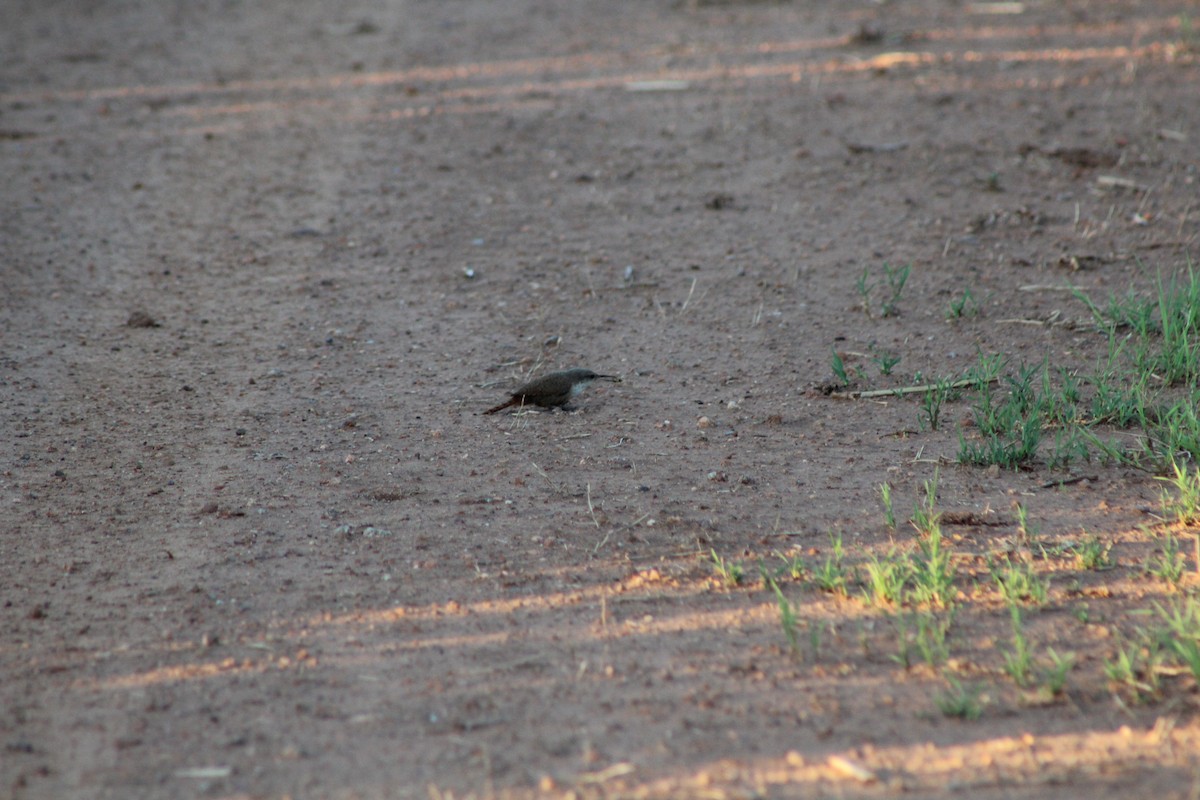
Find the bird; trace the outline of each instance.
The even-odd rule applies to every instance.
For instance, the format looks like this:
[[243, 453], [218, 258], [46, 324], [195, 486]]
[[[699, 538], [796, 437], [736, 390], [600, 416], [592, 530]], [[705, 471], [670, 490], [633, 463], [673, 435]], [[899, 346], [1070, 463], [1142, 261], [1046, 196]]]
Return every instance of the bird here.
[[513, 406], [528, 405], [535, 405], [548, 408], [564, 406], [595, 380], [608, 380], [620, 383], [620, 378], [612, 375], [597, 374], [591, 370], [583, 368], [574, 368], [550, 373], [525, 384], [513, 391], [507, 401], [487, 410], [483, 414], [492, 414]]

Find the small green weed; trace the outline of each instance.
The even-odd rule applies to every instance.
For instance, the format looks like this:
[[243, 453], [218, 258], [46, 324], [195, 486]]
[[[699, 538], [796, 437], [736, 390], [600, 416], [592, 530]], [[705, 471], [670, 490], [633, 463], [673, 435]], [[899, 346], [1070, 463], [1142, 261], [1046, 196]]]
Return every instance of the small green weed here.
[[1123, 646], [1119, 643], [1114, 659], [1106, 659], [1104, 668], [1106, 676], [1114, 683], [1137, 686], [1137, 680], [1139, 653], [1140, 648], [1137, 644]]
[[855, 288], [860, 298], [860, 302], [865, 313], [871, 317], [871, 295], [876, 284], [876, 281], [871, 279], [870, 271], [870, 267], [866, 266], [856, 281]]
[[844, 563], [844, 550], [842, 537], [840, 533], [830, 535], [831, 552], [820, 566], [812, 570], [812, 578], [816, 585], [823, 591], [835, 594], [847, 595], [848, 578]]
[[775, 580], [767, 576], [764, 569], [764, 578], [775, 595], [779, 611], [781, 627], [789, 643], [791, 652], [798, 655], [800, 651], [798, 641], [797, 622], [793, 606], [786, 598]]
[[[1044, 361], [1039, 365], [1021, 365], [1005, 379], [1006, 392], [992, 392], [988, 384], [979, 383], [972, 414], [978, 435], [970, 438], [960, 429], [958, 459], [961, 463], [999, 466], [1015, 469], [1035, 460], [1046, 428], [1055, 428], [1057, 432], [1049, 463], [1053, 467], [1065, 467], [1075, 461], [1089, 459], [1088, 438], [1079, 430], [1082, 422], [1080, 379], [1072, 372], [1064, 368], [1053, 369]], [[994, 359], [989, 365], [996, 366]]]
[[1029, 524], [1027, 507], [1021, 503], [1017, 503], [1015, 508], [1017, 517], [1018, 538], [1027, 546], [1029, 546], [1036, 542], [1038, 530]]
[[[886, 284], [885, 296], [880, 302], [879, 314], [884, 318], [896, 315], [898, 303], [911, 271], [911, 265], [893, 268], [886, 261], [882, 267]], [[879, 281], [871, 277], [870, 267], [868, 265], [857, 279], [855, 285], [863, 309], [869, 316], [873, 316], [872, 307], [872, 296]]]
[[1119, 358], [1127, 340], [1110, 341], [1110, 351], [1107, 364], [1095, 375], [1088, 379], [1094, 390], [1090, 405], [1091, 424], [1107, 424], [1123, 429], [1138, 425], [1144, 425], [1147, 415], [1147, 405], [1150, 400], [1148, 383], [1150, 375], [1135, 375], [1128, 370], [1118, 368], [1115, 363]]
[[1186, 559], [1175, 536], [1168, 534], [1162, 540], [1161, 552], [1156, 556], [1148, 557], [1145, 566], [1145, 572], [1177, 588], [1182, 579], [1186, 569]]
[[814, 662], [819, 660], [822, 637], [825, 625], [819, 621], [814, 620], [808, 623], [809, 644]]
[[964, 377], [973, 382], [973, 387], [976, 392], [982, 394], [990, 391], [991, 384], [998, 379], [1004, 368], [1006, 361], [1003, 355], [997, 353], [985, 355], [982, 351], [978, 351], [976, 364], [967, 369]]
[[884, 511], [885, 523], [887, 527], [890, 531], [895, 532], [897, 526], [891, 492], [891, 486], [888, 482], [884, 482], [879, 485], [879, 491]]
[[1183, 665], [1190, 670], [1194, 680], [1200, 681], [1200, 642], [1194, 639], [1175, 639], [1170, 642], [1170, 648]]
[[1148, 347], [1134, 352], [1134, 366], [1138, 371], [1157, 375], [1168, 385], [1194, 384], [1200, 375], [1200, 280], [1190, 266], [1185, 280], [1173, 276], [1166, 284], [1160, 277], [1158, 283], [1158, 308], [1159, 337], [1157, 349]]
[[1072, 289], [1072, 295], [1087, 307], [1101, 331], [1107, 333], [1112, 341], [1118, 330], [1131, 329], [1140, 336], [1145, 336], [1155, 328], [1152, 321], [1155, 308], [1155, 302], [1141, 297], [1131, 290], [1126, 293], [1124, 297], [1110, 296], [1105, 308], [1101, 308], [1078, 287]]
[[873, 554], [865, 566], [867, 577], [867, 586], [863, 593], [868, 603], [876, 605], [892, 605], [900, 603], [903, 599], [906, 586], [914, 571], [908, 558], [897, 553], [896, 549], [892, 548], [883, 560]]
[[912, 656], [913, 642], [910, 636], [909, 619], [905, 614], [899, 614], [892, 617], [896, 633], [898, 649], [896, 654], [890, 656], [891, 660], [899, 664], [906, 670], [910, 669], [912, 665]]
[[876, 364], [882, 376], [890, 376], [895, 366], [900, 363], [901, 357], [897, 354], [886, 351], [878, 350], [872, 344], [871, 349], [871, 361]]
[[1004, 669], [1018, 686], [1024, 687], [1028, 685], [1031, 678], [1033, 663], [1032, 652], [1022, 626], [1021, 612], [1018, 606], [1012, 604], [1010, 608], [1012, 632], [1012, 651], [1004, 654]]
[[963, 290], [963, 292], [961, 296], [951, 300], [948, 307], [945, 315], [947, 320], [952, 320], [977, 316], [980, 311], [980, 306], [974, 297], [969, 288]]
[[953, 382], [947, 379], [941, 379], [929, 385], [922, 394], [921, 406], [924, 416], [920, 421], [922, 428], [927, 424], [930, 430], [935, 431], [939, 429], [942, 409], [945, 403], [951, 399], [956, 394], [953, 386]]
[[835, 376], [842, 385], [849, 385], [850, 379], [847, 373], [845, 363], [841, 355], [835, 350], [831, 348], [832, 357], [831, 362], [831, 368]]
[[935, 668], [944, 663], [949, 657], [949, 649], [946, 640], [954, 619], [953, 614], [940, 618], [927, 611], [912, 611], [914, 612], [897, 614], [892, 617], [897, 639], [897, 653], [889, 657], [907, 670], [912, 667], [915, 651], [928, 666]]
[[1151, 444], [1146, 455], [1151, 466], [1164, 471], [1175, 461], [1175, 454], [1182, 453], [1193, 459], [1200, 458], [1200, 417], [1197, 413], [1196, 403], [1200, 401], [1200, 393], [1192, 391], [1188, 397], [1180, 399], [1173, 404], [1147, 411], [1144, 427]]
[[1045, 425], [1063, 427], [1072, 426], [1080, 420], [1081, 416], [1079, 408], [1081, 397], [1079, 378], [1068, 369], [1060, 367], [1052, 371], [1044, 361], [1040, 378], [1040, 388], [1033, 393], [1034, 407]]
[[1112, 542], [1104, 542], [1098, 536], [1092, 535], [1085, 538], [1073, 547], [1076, 565], [1081, 569], [1090, 571], [1095, 570], [1103, 570], [1111, 568], [1113, 564], [1110, 554], [1113, 546]]
[[918, 612], [914, 614], [916, 629], [915, 644], [922, 658], [929, 667], [936, 667], [945, 662], [949, 657], [949, 648], [946, 642], [946, 638], [954, 621], [954, 617], [952, 613], [941, 618], [926, 612]]
[[912, 559], [912, 588], [909, 595], [912, 600], [919, 604], [931, 604], [943, 607], [951, 607], [957, 593], [954, 587], [954, 571], [949, 550], [944, 547], [940, 526], [934, 526], [927, 537], [919, 541], [919, 554]]
[[934, 700], [935, 704], [942, 714], [949, 717], [956, 717], [971, 721], [978, 720], [982, 713], [982, 688], [977, 686], [965, 686], [954, 678], [948, 675], [944, 677], [949, 685], [947, 689], [935, 695]]
[[1007, 469], [1017, 469], [1035, 459], [1042, 434], [1041, 423], [1035, 418], [1029, 418], [1019, 422], [1014, 428], [1004, 434], [994, 432], [987, 435], [982, 442], [968, 441], [960, 432], [958, 462], [965, 464], [987, 466], [994, 464]]
[[1091, 462], [1091, 453], [1088, 447], [1089, 438], [1079, 426], [1072, 424], [1055, 431], [1054, 445], [1047, 463], [1051, 469], [1068, 469], [1073, 462]]
[[740, 585], [744, 577], [743, 563], [725, 559], [718, 555], [714, 549], [710, 549], [712, 563], [715, 572], [721, 579], [725, 586], [730, 588]]
[[911, 271], [911, 264], [896, 268], [891, 267], [885, 261], [883, 268], [890, 293], [881, 305], [882, 316], [886, 318], [896, 315], [896, 307]]
[[1185, 600], [1174, 600], [1168, 608], [1157, 604], [1155, 608], [1167, 627], [1158, 632], [1158, 640], [1185, 667], [1190, 670], [1195, 680], [1200, 681], [1200, 602], [1194, 597], [1190, 597]]
[[1034, 381], [1038, 367], [1020, 366], [1016, 376], [1007, 376], [1008, 391], [999, 401], [994, 397], [990, 387], [985, 385], [979, 392], [972, 413], [981, 441], [968, 441], [961, 430], [958, 460], [963, 463], [985, 465], [997, 464], [1007, 468], [1016, 468], [1034, 459], [1042, 436], [1042, 420], [1039, 410], [1039, 400]]
[[1162, 660], [1159, 640], [1142, 633], [1138, 641], [1126, 642], [1119, 635], [1115, 636], [1117, 651], [1113, 659], [1105, 659], [1104, 670], [1109, 680], [1118, 686], [1123, 686], [1133, 691], [1136, 699], [1143, 700], [1158, 694], [1159, 688], [1157, 668]]
[[1165, 607], [1156, 603], [1155, 609], [1166, 625], [1166, 631], [1174, 637], [1200, 640], [1200, 600], [1194, 597], [1189, 597], [1184, 600], [1174, 600], [1169, 606]]
[[931, 604], [943, 607], [950, 606], [955, 596], [954, 575], [950, 552], [945, 548], [940, 524], [941, 514], [937, 509], [937, 493], [938, 473], [936, 470], [933, 478], [924, 482], [924, 501], [914, 504], [912, 523], [918, 534], [918, 553], [910, 559], [911, 570], [910, 581], [912, 587], [909, 594], [910, 599], [919, 604]]
[[924, 494], [924, 501], [915, 503], [911, 521], [919, 536], [928, 537], [936, 530], [940, 530], [940, 522], [941, 514], [936, 510], [937, 495], [938, 471], [936, 469], [933, 478], [923, 482]]
[[1183, 525], [1193, 525], [1200, 521], [1200, 469], [1190, 470], [1173, 456], [1170, 460], [1171, 475], [1157, 478], [1169, 485], [1171, 489], [1163, 489], [1160, 496], [1163, 513], [1165, 518]]
[[1039, 576], [1029, 564], [1015, 564], [1007, 560], [1004, 566], [993, 571], [993, 579], [1006, 603], [1014, 608], [1022, 602], [1037, 606], [1044, 605], [1048, 598], [1049, 580]]
[[799, 580], [803, 578], [807, 570], [806, 565], [802, 557], [799, 553], [793, 553], [789, 555], [776, 551], [775, 556], [782, 561], [779, 574], [786, 574], [793, 580]]
[[1074, 666], [1076, 657], [1074, 653], [1068, 653], [1061, 655], [1052, 648], [1048, 647], [1046, 652], [1050, 660], [1050, 666], [1045, 675], [1044, 682], [1047, 689], [1051, 695], [1056, 697], [1062, 694], [1066, 685], [1067, 675]]

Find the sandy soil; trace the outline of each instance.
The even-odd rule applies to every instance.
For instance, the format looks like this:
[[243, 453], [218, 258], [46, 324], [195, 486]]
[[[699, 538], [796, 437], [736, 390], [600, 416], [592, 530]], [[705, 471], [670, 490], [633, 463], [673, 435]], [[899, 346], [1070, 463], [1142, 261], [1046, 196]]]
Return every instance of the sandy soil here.
[[[962, 373], [983, 353], [1089, 369], [1105, 351], [1068, 283], [1097, 298], [1152, 287], [1200, 256], [1200, 63], [1191, 2], [612, 2], [608, 0], [9, 2], [0, 29], [0, 632], [0, 795], [16, 798], [755, 797], [1194, 797], [1200, 782], [1196, 682], [1178, 673], [1141, 700], [1109, 682], [1103, 667], [1138, 614], [1175, 591], [1143, 574], [1161, 484], [1144, 471], [1096, 462], [1012, 471], [958, 465], [959, 434], [970, 435], [967, 402], [949, 403], [938, 431], [927, 429], [918, 398], [834, 398], [833, 351], [872, 389]], [[904, 518], [935, 475], [961, 593], [944, 664], [899, 663], [901, 610], [860, 600], [863, 563], [916, 540]], [[1050, 545], [1093, 534], [1112, 544], [1113, 569], [1083, 572], [1060, 558], [1032, 562], [1052, 579], [1050, 600], [1025, 618], [1035, 648], [1077, 654], [1064, 694], [1040, 699], [1004, 674], [1010, 616], [989, 581], [986, 556], [1018, 547], [1018, 504]], [[594, 385], [566, 412], [480, 416], [524, 378], [573, 364], [622, 375], [623, 383]], [[822, 592], [807, 575], [777, 579], [799, 618], [794, 651], [757, 565], [829, 559], [831, 532], [844, 539], [851, 596]], [[945, 717], [935, 702], [955, 680], [978, 688], [981, 718]], [[884, 265], [912, 271], [892, 314], [882, 315]], [[969, 289], [979, 313], [949, 321], [945, 310]], [[878, 494], [890, 483], [901, 523], [889, 531]], [[747, 571], [732, 587], [715, 573], [714, 554]], [[879, 282], [865, 307], [855, 283], [865, 270]], [[875, 367], [881, 352], [901, 358], [889, 377]]]

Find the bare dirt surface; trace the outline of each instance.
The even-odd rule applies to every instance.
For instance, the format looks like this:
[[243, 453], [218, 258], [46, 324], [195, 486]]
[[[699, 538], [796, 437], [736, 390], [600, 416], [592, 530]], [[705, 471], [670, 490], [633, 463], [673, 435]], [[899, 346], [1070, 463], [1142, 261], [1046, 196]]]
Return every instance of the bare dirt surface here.
[[[603, 0], [78, 3], [7, 0], [0, 29], [0, 577], [0, 796], [18, 798], [759, 797], [1194, 797], [1200, 782], [1196, 681], [1178, 670], [1143, 694], [1112, 685], [1104, 668], [1141, 612], [1178, 592], [1144, 573], [1161, 486], [1148, 471], [1096, 461], [1013, 470], [958, 465], [959, 436], [972, 436], [966, 401], [948, 402], [938, 431], [922, 424], [921, 396], [847, 400], [828, 395], [836, 350], [864, 389], [963, 374], [982, 353], [1088, 369], [1106, 352], [1069, 284], [1100, 300], [1186, 270], [1200, 254], [1200, 65], [1192, 2], [611, 2]], [[861, 600], [864, 563], [917, 540], [905, 517], [934, 475], [959, 591], [944, 660], [902, 662], [905, 613]], [[1046, 698], [1005, 674], [1011, 619], [988, 575], [988, 554], [1021, 550], [1018, 505], [1051, 549], [1090, 533], [1112, 545], [1112, 568], [1090, 572], [1049, 556], [1029, 562], [1052, 581], [1048, 600], [1024, 619], [1040, 661], [1048, 647], [1077, 656], [1063, 693]], [[568, 412], [480, 415], [525, 378], [575, 364], [624, 378], [589, 388]], [[820, 590], [812, 574], [832, 556], [830, 533], [843, 538], [850, 596]], [[973, 688], [983, 714], [972, 721], [938, 711], [956, 681]], [[761, 561], [796, 611], [797, 647], [791, 647]], [[884, 264], [912, 272], [888, 315]], [[891, 485], [900, 524], [886, 527], [878, 488]], [[968, 289], [978, 312], [948, 321], [947, 308]], [[738, 585], [717, 575], [713, 554], [746, 570]], [[865, 309], [856, 282], [866, 269], [876, 282]], [[777, 568], [799, 556], [809, 567], [794, 578]], [[901, 358], [889, 377], [876, 368], [882, 353]]]

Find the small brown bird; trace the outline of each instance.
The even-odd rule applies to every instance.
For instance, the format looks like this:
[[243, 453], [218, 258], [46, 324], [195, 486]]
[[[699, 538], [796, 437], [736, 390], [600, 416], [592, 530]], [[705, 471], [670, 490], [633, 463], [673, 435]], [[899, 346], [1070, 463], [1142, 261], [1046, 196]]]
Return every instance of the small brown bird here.
[[527, 383], [512, 392], [509, 400], [482, 413], [492, 414], [513, 406], [524, 405], [535, 405], [543, 407], [563, 407], [595, 380], [608, 380], [620, 383], [620, 378], [610, 375], [603, 375], [584, 368], [574, 368], [550, 373]]

